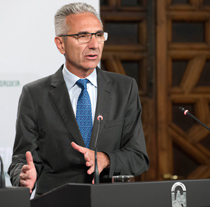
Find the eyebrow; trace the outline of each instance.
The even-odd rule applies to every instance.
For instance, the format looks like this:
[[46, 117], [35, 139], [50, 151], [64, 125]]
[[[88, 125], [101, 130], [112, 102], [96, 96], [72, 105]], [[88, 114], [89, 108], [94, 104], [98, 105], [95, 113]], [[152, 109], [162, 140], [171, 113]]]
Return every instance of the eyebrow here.
[[[85, 31], [82, 31], [78, 32], [78, 34], [89, 34], [91, 32]], [[99, 30], [96, 32], [93, 33], [101, 33], [105, 31], [102, 30]]]

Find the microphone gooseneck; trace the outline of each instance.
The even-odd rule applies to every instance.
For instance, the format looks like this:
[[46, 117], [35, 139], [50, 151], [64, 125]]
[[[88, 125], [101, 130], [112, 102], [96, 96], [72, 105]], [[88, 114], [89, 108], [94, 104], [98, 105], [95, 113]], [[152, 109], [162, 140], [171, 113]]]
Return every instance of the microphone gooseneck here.
[[98, 123], [98, 127], [95, 141], [95, 166], [94, 179], [95, 183], [94, 181], [95, 184], [99, 184], [99, 174], [98, 170], [97, 157], [97, 144], [100, 127], [100, 124], [103, 119], [103, 116], [99, 114], [98, 118], [97, 116]]
[[4, 173], [3, 162], [1, 156], [0, 157], [0, 188], [5, 188], [5, 180]]
[[180, 110], [184, 112], [184, 115], [188, 115], [198, 122], [208, 130], [210, 131], [210, 128], [208, 127], [198, 119], [194, 116], [187, 110], [182, 107], [179, 107]]

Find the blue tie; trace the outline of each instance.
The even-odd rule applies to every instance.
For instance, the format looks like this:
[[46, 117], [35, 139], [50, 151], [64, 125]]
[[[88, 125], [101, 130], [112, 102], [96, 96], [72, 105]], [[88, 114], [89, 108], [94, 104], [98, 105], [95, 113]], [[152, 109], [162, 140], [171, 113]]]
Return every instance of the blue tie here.
[[89, 95], [87, 89], [87, 83], [90, 81], [86, 79], [79, 79], [76, 83], [82, 90], [80, 94], [77, 102], [76, 117], [77, 122], [82, 136], [86, 147], [89, 148], [89, 145], [92, 132], [92, 116], [91, 103]]

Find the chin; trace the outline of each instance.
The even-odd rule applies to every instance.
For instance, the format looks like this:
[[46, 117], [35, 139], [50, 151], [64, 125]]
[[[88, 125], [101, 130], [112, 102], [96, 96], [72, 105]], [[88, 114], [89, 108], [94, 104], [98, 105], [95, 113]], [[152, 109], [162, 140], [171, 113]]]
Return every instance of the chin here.
[[90, 70], [96, 68], [97, 64], [92, 64], [84, 66], [85, 69]]
[[80, 63], [80, 67], [84, 69], [89, 70], [96, 68], [98, 63], [99, 63], [100, 59], [98, 57], [97, 59], [91, 60], [83, 59], [83, 60], [78, 63]]

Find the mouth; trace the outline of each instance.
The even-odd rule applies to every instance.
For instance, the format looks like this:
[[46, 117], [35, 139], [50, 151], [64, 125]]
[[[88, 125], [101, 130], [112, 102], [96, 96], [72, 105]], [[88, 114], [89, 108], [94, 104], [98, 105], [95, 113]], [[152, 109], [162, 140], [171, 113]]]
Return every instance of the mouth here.
[[98, 55], [94, 54], [88, 54], [90, 55], [86, 55], [85, 58], [90, 60], [94, 60], [98, 58]]

